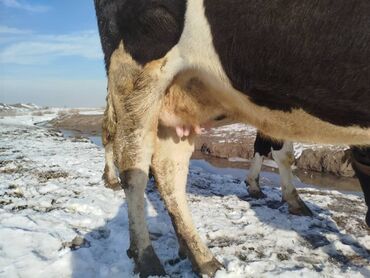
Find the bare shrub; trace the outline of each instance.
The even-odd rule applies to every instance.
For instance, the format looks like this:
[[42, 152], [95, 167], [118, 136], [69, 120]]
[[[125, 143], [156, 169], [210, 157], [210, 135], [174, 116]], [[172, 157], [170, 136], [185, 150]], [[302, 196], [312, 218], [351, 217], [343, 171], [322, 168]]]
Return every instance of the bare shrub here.
[[74, 109], [69, 109], [68, 113], [69, 112], [71, 114], [79, 114], [80, 110], [78, 109], [72, 108]]
[[43, 116], [44, 115], [43, 111], [34, 111], [34, 113], [33, 111], [31, 115], [34, 116]]
[[53, 114], [54, 112], [50, 110], [43, 110], [43, 113], [46, 114]]
[[69, 114], [68, 113], [66, 110], [60, 110], [60, 112], [59, 110], [57, 114], [58, 116], [59, 117], [63, 117]]

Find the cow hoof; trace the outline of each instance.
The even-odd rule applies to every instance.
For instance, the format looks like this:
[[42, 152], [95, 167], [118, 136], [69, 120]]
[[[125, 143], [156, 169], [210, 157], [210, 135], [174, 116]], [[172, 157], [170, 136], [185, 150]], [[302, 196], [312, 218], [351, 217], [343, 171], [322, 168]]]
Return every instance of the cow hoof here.
[[295, 203], [296, 204], [292, 205], [288, 203], [288, 209], [290, 213], [294, 215], [305, 216], [313, 216], [313, 214], [312, 212], [306, 204], [299, 198]]
[[205, 263], [198, 267], [199, 274], [206, 275], [209, 277], [214, 277], [216, 272], [221, 269], [223, 268], [223, 266], [217, 259], [213, 257], [214, 258], [210, 261]]
[[266, 195], [260, 190], [252, 190], [248, 188], [248, 192], [250, 196], [251, 197], [255, 199], [262, 199], [266, 197]]
[[153, 246], [148, 246], [143, 252], [141, 256], [135, 260], [136, 264], [135, 270], [135, 273], [140, 273], [140, 277], [145, 278], [151, 276], [163, 276], [167, 275], [159, 259], [155, 253], [152, 247]]

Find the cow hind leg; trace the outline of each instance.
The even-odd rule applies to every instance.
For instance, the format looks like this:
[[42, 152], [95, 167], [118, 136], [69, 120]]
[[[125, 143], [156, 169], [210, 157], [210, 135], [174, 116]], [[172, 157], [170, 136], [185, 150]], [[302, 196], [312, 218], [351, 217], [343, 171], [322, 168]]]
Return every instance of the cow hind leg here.
[[168, 128], [160, 127], [158, 135], [158, 140], [152, 161], [152, 166], [158, 188], [167, 208], [175, 229], [182, 251], [186, 253], [192, 263], [194, 270], [199, 273], [212, 277], [222, 266], [203, 242], [198, 234], [192, 221], [191, 216], [186, 199], [186, 184], [190, 157], [194, 148], [193, 137], [181, 139], [178, 138], [175, 130]]
[[282, 149], [276, 151], [272, 149], [272, 154], [273, 158], [278, 165], [281, 179], [282, 193], [282, 199], [288, 203], [288, 208], [290, 213], [298, 215], [307, 216], [313, 216], [312, 211], [308, 207], [302, 200], [299, 195], [295, 187], [292, 182], [293, 176], [291, 166], [294, 162], [294, 158], [293, 145], [291, 142], [284, 142]]

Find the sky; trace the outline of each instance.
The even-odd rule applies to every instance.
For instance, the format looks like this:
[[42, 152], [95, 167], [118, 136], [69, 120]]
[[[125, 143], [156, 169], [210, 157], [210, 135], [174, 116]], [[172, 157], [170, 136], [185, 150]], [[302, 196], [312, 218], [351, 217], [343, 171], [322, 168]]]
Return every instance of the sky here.
[[101, 107], [105, 105], [106, 85], [106, 78], [103, 59], [96, 21], [93, 0], [0, 0], [0, 102], [11, 104], [20, 102], [25, 103], [32, 103], [42, 106], [73, 107]]

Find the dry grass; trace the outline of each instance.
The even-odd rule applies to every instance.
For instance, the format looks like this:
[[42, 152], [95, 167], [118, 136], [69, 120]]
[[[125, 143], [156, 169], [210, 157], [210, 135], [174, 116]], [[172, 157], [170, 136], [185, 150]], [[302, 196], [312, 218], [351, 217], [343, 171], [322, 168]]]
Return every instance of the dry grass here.
[[74, 109], [69, 109], [68, 112], [69, 114], [78, 115], [80, 111], [81, 110], [77, 109], [73, 108]]
[[17, 165], [16, 167], [1, 169], [0, 168], [0, 173], [5, 174], [12, 174], [24, 172], [24, 167], [21, 165]]
[[38, 172], [37, 171], [36, 175], [40, 182], [44, 183], [48, 181], [49, 180], [53, 179], [64, 178], [68, 177], [68, 173], [63, 171], [62, 171], [48, 170], [50, 171]]
[[31, 115], [34, 116], [43, 116], [44, 114], [44, 112], [42, 111], [34, 111], [34, 113], [33, 111]]
[[60, 110], [60, 112], [59, 110], [57, 114], [58, 116], [59, 117], [63, 117], [69, 114], [68, 113], [68, 112], [64, 110]]

